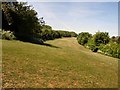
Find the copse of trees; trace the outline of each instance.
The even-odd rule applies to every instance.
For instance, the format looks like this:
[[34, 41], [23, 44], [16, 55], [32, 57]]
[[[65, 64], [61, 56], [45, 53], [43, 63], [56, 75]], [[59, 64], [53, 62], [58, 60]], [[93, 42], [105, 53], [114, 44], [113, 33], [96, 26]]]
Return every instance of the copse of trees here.
[[[2, 32], [0, 32], [0, 34], [4, 35], [3, 36], [3, 39], [10, 39], [10, 40], [14, 39], [18, 39], [24, 41], [26, 41], [34, 43], [43, 43], [43, 41], [50, 40], [52, 40], [56, 38], [67, 37], [75, 37], [78, 35], [74, 32], [64, 31], [60, 31], [52, 30], [52, 27], [48, 25], [45, 25], [45, 21], [44, 24], [39, 21], [41, 20], [37, 18], [37, 13], [33, 8], [33, 7], [27, 5], [27, 3], [23, 2], [3, 2], [2, 5], [2, 21], [3, 23], [2, 28]], [[42, 22], [44, 21], [42, 16]], [[15, 38], [12, 37], [14, 36]], [[9, 32], [6, 32], [7, 31]]]
[[99, 46], [103, 44], [104, 45], [108, 43], [110, 39], [109, 36], [107, 32], [97, 32], [97, 33], [93, 35], [93, 36], [87, 44], [87, 45], [93, 52], [97, 52], [99, 48]]
[[87, 49], [88, 47], [91, 51], [95, 52], [99, 52], [103, 54], [118, 58], [120, 58], [120, 36], [110, 38], [108, 33], [106, 32], [98, 32], [92, 36], [92, 35], [87, 32], [83, 32], [79, 34], [77, 38], [79, 44], [80, 44], [86, 47]]
[[39, 34], [41, 39], [42, 38], [44, 41], [49, 40], [53, 40], [57, 38], [61, 38], [60, 33], [58, 31], [52, 30], [52, 27], [48, 25], [43, 25], [41, 29], [41, 32]]
[[77, 34], [76, 33], [72, 31], [70, 32], [71, 31], [66, 31], [58, 30], [58, 32], [59, 32], [61, 37], [77, 37]]
[[37, 33], [37, 36], [45, 41], [48, 40], [53, 40], [57, 38], [66, 37], [75, 37], [78, 35], [74, 32], [65, 31], [59, 30], [53, 30], [51, 26], [47, 25], [42, 25], [41, 30], [41, 32]]
[[[28, 3], [20, 2], [21, 3], [15, 2], [4, 2], [2, 3], [3, 19], [4, 21], [3, 22], [6, 20], [6, 23], [5, 24], [3, 23], [3, 29], [8, 30], [14, 31], [15, 33], [30, 34], [34, 34], [41, 29], [40, 28], [39, 20], [36, 15], [37, 15], [37, 12], [34, 10], [30, 8], [32, 7], [25, 5]], [[7, 25], [8, 26], [7, 28], [9, 29], [6, 29], [6, 27]]]
[[[2, 14], [3, 14], [2, 18], [3, 26], [2, 24], [2, 29], [6, 31], [9, 30], [15, 33], [13, 34], [18, 38], [16, 39], [27, 41], [34, 41], [34, 39], [36, 43], [37, 39], [39, 41], [36, 36], [37, 33], [40, 32], [41, 25], [39, 23], [39, 19], [37, 18], [37, 14], [35, 10], [33, 10], [29, 5], [28, 7], [27, 3], [21, 2], [20, 3], [16, 2], [2, 2]], [[40, 42], [42, 42], [41, 40]]]

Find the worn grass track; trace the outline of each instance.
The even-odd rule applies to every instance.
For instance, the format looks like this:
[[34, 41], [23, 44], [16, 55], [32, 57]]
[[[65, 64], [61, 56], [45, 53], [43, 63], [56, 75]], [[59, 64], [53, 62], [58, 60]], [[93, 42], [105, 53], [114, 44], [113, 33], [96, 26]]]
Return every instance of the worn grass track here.
[[110, 57], [96, 53], [94, 53], [89, 50], [78, 44], [76, 39], [74, 38], [61, 38], [63, 39], [59, 39], [48, 41], [47, 41], [45, 45], [41, 45], [33, 44], [25, 42], [17, 41], [12, 41], [2, 40], [2, 54], [2, 61], [3, 83], [3, 87], [15, 87], [22, 88], [22, 87], [26, 88], [30, 87], [31, 88], [116, 88], [118, 85], [118, 59]]

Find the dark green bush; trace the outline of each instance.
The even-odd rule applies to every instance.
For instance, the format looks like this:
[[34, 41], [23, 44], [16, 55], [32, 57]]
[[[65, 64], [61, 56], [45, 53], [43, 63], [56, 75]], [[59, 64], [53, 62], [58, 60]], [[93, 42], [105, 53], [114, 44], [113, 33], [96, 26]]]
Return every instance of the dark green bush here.
[[92, 40], [92, 39], [88, 41], [87, 45], [90, 50], [94, 52], [97, 52], [98, 51], [98, 47], [96, 46]]
[[61, 37], [77, 37], [77, 34], [74, 32], [65, 31], [61, 30], [58, 30], [58, 32], [59, 32]]
[[92, 35], [87, 32], [81, 32], [77, 37], [78, 43], [82, 45], [85, 45], [92, 37]]
[[100, 44], [105, 44], [109, 43], [110, 39], [108, 33], [106, 32], [97, 32], [97, 33], [93, 35], [93, 42], [94, 42], [96, 46], [100, 46]]

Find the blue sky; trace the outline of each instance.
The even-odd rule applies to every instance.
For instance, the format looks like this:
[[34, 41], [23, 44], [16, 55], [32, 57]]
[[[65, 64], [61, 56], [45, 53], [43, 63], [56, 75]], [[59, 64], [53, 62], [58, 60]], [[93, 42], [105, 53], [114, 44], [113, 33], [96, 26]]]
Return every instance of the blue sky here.
[[118, 34], [118, 3], [116, 2], [28, 2], [29, 5], [32, 5], [37, 12], [38, 13], [38, 17], [44, 17], [44, 19], [48, 25], [52, 26], [53, 29], [58, 30], [62, 30], [75, 31], [77, 33], [84, 32], [88, 32], [93, 34], [97, 32], [98, 31], [109, 32], [109, 35], [112, 36], [117, 36]]

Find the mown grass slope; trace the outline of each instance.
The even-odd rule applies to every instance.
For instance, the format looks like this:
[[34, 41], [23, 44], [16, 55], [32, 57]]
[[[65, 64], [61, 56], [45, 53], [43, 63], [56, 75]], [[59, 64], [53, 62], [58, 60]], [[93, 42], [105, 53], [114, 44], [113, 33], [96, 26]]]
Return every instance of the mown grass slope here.
[[61, 38], [63, 39], [58, 39], [50, 41], [47, 41], [45, 45], [32, 44], [30, 43], [18, 41], [10, 41], [4, 40], [2, 41], [3, 49], [2, 47], [3, 52], [2, 59], [3, 66], [2, 70], [3, 74], [3, 87], [18, 87], [23, 88], [21, 87], [29, 88], [27, 87], [40, 88], [113, 88], [118, 87], [118, 59], [110, 57], [96, 53], [94, 53], [89, 50], [78, 44], [76, 38]]

